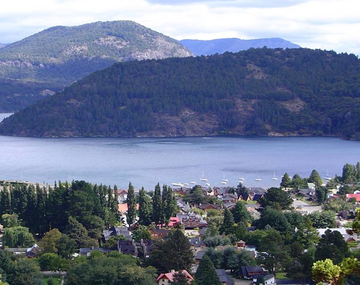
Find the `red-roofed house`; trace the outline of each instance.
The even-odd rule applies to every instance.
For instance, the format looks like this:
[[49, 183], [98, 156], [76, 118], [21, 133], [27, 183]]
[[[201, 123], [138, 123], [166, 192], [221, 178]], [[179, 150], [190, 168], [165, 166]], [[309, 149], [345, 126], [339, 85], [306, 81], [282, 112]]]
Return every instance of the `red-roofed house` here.
[[[157, 281], [158, 285], [169, 285], [174, 282], [174, 275], [179, 272], [173, 270], [169, 273], [164, 273], [159, 276], [156, 281]], [[188, 280], [189, 285], [195, 279], [185, 270], [181, 271], [183, 272]]]
[[355, 198], [357, 202], [360, 202], [360, 194], [346, 194], [346, 199], [347, 201], [352, 198]]
[[[128, 207], [127, 203], [122, 203], [124, 204], [118, 204], [118, 210], [120, 214], [121, 215], [125, 214], [127, 212], [128, 208]], [[136, 205], [137, 210], [139, 210], [139, 204]]]

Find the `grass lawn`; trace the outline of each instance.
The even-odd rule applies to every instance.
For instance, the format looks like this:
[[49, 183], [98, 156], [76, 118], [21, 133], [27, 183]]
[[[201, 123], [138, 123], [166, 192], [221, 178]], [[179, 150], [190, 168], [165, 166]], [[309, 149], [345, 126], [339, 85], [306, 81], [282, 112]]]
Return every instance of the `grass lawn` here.
[[276, 279], [287, 279], [286, 274], [285, 272], [280, 272], [276, 273]]
[[42, 278], [42, 281], [44, 285], [60, 285], [61, 283], [62, 278], [60, 277], [55, 277], [57, 276], [51, 277], [52, 276], [47, 276]]

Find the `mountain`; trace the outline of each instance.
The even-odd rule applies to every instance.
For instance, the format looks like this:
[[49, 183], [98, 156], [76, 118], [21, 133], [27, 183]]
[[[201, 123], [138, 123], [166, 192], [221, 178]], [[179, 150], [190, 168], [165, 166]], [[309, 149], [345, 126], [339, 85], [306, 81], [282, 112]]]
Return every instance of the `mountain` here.
[[6, 46], [5, 44], [0, 43], [0, 48], [2, 48]]
[[261, 39], [245, 40], [234, 38], [224, 38], [226, 39], [202, 40], [190, 40], [188, 39], [180, 40], [180, 44], [181, 43], [191, 51], [196, 56], [206, 55], [221, 54], [225, 52], [237, 52], [245, 50], [252, 48], [262, 48], [265, 46], [268, 48], [300, 48], [300, 46], [280, 38], [269, 38]]
[[[8, 96], [14, 100], [21, 101], [26, 97], [41, 98], [42, 89], [37, 94], [25, 87], [24, 82], [30, 82], [41, 86], [45, 84], [47, 89], [54, 91], [60, 91], [66, 86], [86, 76], [95, 71], [106, 68], [117, 62], [150, 59], [160, 59], [170, 57], [183, 57], [192, 56], [191, 52], [175, 40], [154, 31], [132, 21], [115, 21], [111, 22], [100, 22], [70, 27], [59, 26], [50, 28], [17, 42], [0, 49], [0, 79], [12, 81], [12, 85], [17, 87], [13, 90], [9, 90]], [[23, 87], [20, 97], [15, 94], [19, 87]], [[15, 111], [17, 106], [13, 105]]]
[[101, 137], [160, 137], [183, 136], [234, 135], [313, 135], [336, 136], [351, 139], [360, 139], [360, 61], [354, 54], [339, 54], [329, 51], [302, 49], [271, 49], [263, 48], [211, 56], [139, 61], [116, 64], [107, 69], [96, 72], [70, 86], [60, 93], [42, 100], [4, 120], [0, 125], [0, 134], [6, 135], [44, 137], [70, 137], [74, 136]]

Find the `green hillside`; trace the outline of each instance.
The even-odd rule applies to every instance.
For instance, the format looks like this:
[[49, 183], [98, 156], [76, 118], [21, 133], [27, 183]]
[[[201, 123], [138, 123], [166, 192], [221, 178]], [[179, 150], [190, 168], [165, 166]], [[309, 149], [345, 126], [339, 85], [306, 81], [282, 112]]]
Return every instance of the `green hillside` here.
[[317, 135], [337, 136], [352, 139], [360, 139], [360, 62], [356, 56], [318, 50], [300, 49], [268, 49], [264, 48], [207, 57], [185, 58], [176, 58], [123, 63], [117, 64], [105, 70], [96, 72], [67, 88], [63, 92], [47, 98], [3, 121], [0, 127], [0, 134], [23, 136], [57, 137], [80, 136], [184, 136], [207, 135]]
[[[115, 21], [113, 22], [99, 22], [71, 27], [58, 26], [50, 28], [29, 37], [0, 49], [0, 79], [15, 80], [20, 83], [7, 93], [7, 96], [16, 97], [16, 93], [22, 86], [21, 93], [34, 97], [41, 98], [41, 92], [34, 94], [22, 83], [31, 82], [40, 88], [45, 84], [49, 90], [59, 91], [64, 87], [86, 76], [95, 71], [109, 67], [116, 62], [120, 62], [132, 60], [159, 59], [170, 57], [184, 57], [193, 55], [177, 41], [131, 21]], [[19, 110], [15, 104], [13, 110]]]

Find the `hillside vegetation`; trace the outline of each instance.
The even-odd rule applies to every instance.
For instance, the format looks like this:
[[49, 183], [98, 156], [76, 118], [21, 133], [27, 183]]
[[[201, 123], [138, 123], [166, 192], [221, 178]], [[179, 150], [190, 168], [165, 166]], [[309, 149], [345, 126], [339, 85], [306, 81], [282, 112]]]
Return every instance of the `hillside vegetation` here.
[[[132, 21], [116, 21], [112, 22], [99, 22], [71, 27], [59, 26], [50, 28], [17, 42], [0, 49], [0, 79], [12, 80], [12, 89], [8, 88], [6, 95], [0, 94], [1, 98], [8, 97], [19, 105], [12, 104], [12, 110], [18, 110], [28, 101], [20, 97], [15, 94], [22, 94], [26, 96], [38, 99], [42, 97], [43, 86], [53, 91], [59, 91], [64, 87], [86, 76], [95, 71], [109, 67], [116, 62], [120, 62], [132, 60], [159, 59], [170, 57], [182, 57], [191, 56], [192, 53], [175, 40], [154, 31]], [[37, 90], [27, 88], [28, 81], [32, 87], [36, 86]], [[3, 84], [0, 82], [0, 90]]]
[[267, 38], [246, 40], [235, 38], [222, 38], [224, 39], [204, 40], [194, 40], [186, 39], [179, 41], [192, 52], [195, 56], [206, 55], [221, 54], [227, 52], [237, 52], [245, 50], [252, 48], [262, 48], [265, 46], [268, 48], [300, 48], [300, 46], [280, 38]]
[[185, 58], [174, 58], [162, 60], [152, 60], [116, 64], [108, 69], [94, 73], [54, 96], [44, 99], [3, 121], [0, 126], [0, 133], [8, 135], [49, 137], [88, 136], [119, 136], [123, 137], [142, 136], [191, 136], [214, 135], [317, 135], [336, 136], [352, 139], [360, 139], [360, 63], [357, 56], [326, 51], [303, 49], [270, 49], [264, 48], [207, 57]]

